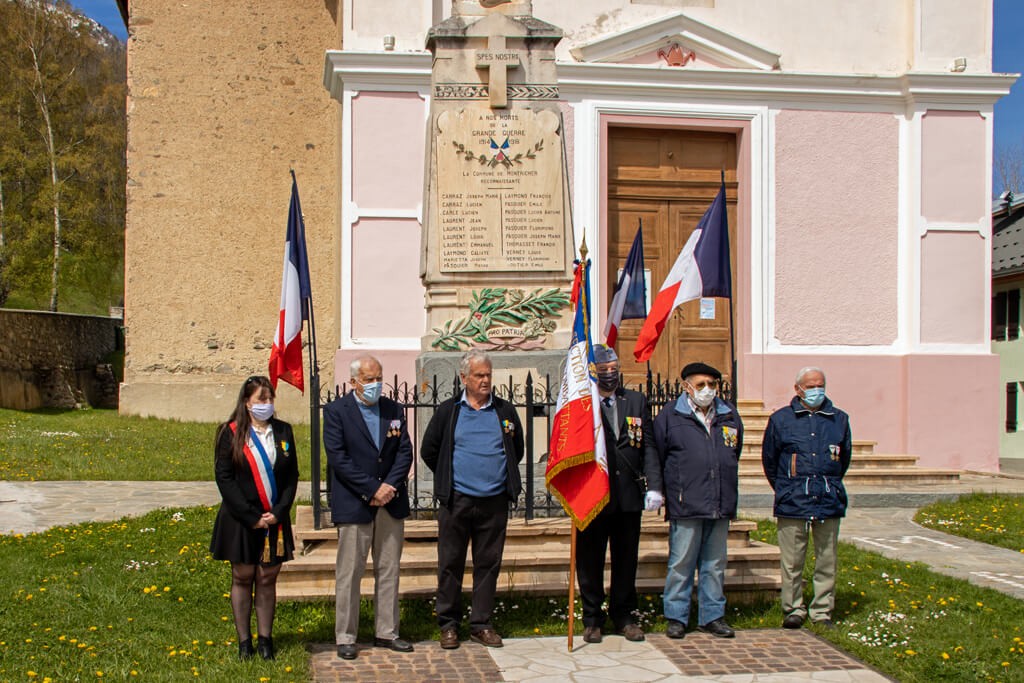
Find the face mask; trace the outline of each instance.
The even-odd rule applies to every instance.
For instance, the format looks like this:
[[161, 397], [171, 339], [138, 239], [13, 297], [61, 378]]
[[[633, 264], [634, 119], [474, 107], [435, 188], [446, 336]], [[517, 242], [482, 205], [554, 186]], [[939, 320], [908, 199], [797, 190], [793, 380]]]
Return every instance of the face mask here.
[[616, 371], [607, 371], [609, 372], [597, 373], [597, 382], [599, 387], [602, 391], [609, 392], [613, 391], [618, 387], [619, 377], [619, 373]]
[[803, 402], [811, 408], [817, 408], [823, 403], [825, 396], [825, 391], [824, 387], [813, 387], [802, 390], [804, 391]]
[[713, 401], [716, 395], [715, 389], [711, 387], [707, 387], [695, 392], [692, 397], [695, 404], [702, 408], [707, 408]]
[[373, 382], [362, 385], [363, 399], [368, 404], [373, 405], [377, 403], [381, 395], [382, 386], [382, 382]]
[[259, 403], [255, 404], [252, 404], [249, 409], [252, 416], [254, 418], [261, 421], [267, 421], [273, 416], [275, 411], [273, 403]]

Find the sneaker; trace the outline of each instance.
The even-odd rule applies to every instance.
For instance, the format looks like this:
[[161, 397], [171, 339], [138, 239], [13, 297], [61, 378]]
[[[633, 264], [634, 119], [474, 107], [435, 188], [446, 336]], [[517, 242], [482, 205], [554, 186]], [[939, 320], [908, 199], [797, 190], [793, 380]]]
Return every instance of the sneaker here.
[[503, 641], [499, 634], [492, 628], [484, 628], [471, 633], [470, 638], [475, 642], [479, 643], [488, 647], [497, 648], [503, 647]]
[[804, 617], [799, 614], [794, 613], [785, 617], [782, 624], [783, 628], [788, 629], [800, 629], [804, 622]]
[[645, 641], [644, 631], [636, 624], [630, 623], [621, 628], [616, 630], [616, 634], [624, 636], [626, 640], [634, 642]]
[[735, 637], [735, 631], [725, 622], [724, 618], [720, 618], [699, 626], [699, 630], [720, 638], [731, 638]]
[[685, 625], [680, 622], [673, 620], [669, 620], [666, 631], [667, 638], [678, 639], [685, 639], [686, 631]]
[[598, 643], [602, 642], [602, 632], [600, 627], [594, 626], [589, 626], [585, 628], [583, 635], [583, 640], [588, 643]]

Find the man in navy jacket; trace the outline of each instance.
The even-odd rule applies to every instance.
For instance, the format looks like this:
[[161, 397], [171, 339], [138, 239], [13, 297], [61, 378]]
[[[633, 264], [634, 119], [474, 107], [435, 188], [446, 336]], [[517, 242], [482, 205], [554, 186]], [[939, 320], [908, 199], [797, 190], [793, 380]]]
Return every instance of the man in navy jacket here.
[[411, 652], [414, 646], [399, 637], [399, 579], [402, 548], [404, 541], [404, 520], [410, 513], [406, 482], [412, 463], [412, 449], [403, 406], [382, 396], [382, 365], [373, 356], [363, 356], [353, 361], [350, 366], [353, 391], [330, 403], [325, 410], [323, 436], [332, 480], [331, 499], [332, 520], [339, 532], [336, 566], [336, 640], [338, 657], [354, 660], [357, 655], [356, 640], [360, 607], [360, 583], [365, 570], [368, 552], [372, 545], [375, 588], [375, 645], [400, 652]]
[[[825, 394], [825, 375], [820, 368], [809, 367], [799, 370], [794, 387], [796, 394], [791, 403], [772, 414], [766, 429], [762, 447], [762, 462], [765, 474], [775, 493], [774, 512], [777, 517], [782, 579], [781, 600], [785, 628], [799, 629], [809, 615], [812, 622], [831, 629], [840, 518], [846, 514], [847, 496], [842, 480], [851, 463], [852, 441], [848, 415], [834, 406]], [[813, 582], [814, 597], [809, 609], [805, 608], [803, 574], [809, 534], [813, 534], [816, 559]]]
[[676, 402], [667, 404], [654, 421], [654, 435], [662, 470], [666, 515], [670, 522], [669, 557], [663, 604], [668, 625], [666, 633], [670, 638], [683, 638], [689, 617], [695, 570], [698, 575], [698, 628], [717, 637], [730, 638], [736, 634], [725, 620], [724, 578], [727, 561], [727, 542], [730, 520], [736, 517], [738, 494], [738, 462], [742, 447], [743, 425], [735, 408], [716, 396], [722, 374], [710, 365], [698, 362], [689, 364], [682, 370], [685, 392]]

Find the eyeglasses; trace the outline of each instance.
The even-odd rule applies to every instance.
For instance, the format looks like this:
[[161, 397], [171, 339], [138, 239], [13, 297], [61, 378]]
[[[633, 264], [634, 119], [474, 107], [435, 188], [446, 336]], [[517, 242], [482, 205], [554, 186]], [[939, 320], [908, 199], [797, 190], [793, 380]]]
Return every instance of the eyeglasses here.
[[709, 387], [713, 389], [717, 389], [719, 385], [718, 380], [710, 380], [697, 383], [689, 382], [689, 383], [695, 390], [699, 391]]

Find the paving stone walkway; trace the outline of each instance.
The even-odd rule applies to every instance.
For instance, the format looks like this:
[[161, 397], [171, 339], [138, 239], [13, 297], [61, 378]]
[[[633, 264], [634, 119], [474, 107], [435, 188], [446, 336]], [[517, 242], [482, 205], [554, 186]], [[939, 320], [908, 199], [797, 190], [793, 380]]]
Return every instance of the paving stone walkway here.
[[762, 629], [738, 632], [734, 640], [717, 639], [704, 633], [691, 633], [683, 640], [671, 640], [661, 634], [648, 635], [646, 642], [631, 643], [619, 637], [606, 637], [601, 644], [587, 644], [577, 637], [571, 654], [563, 637], [506, 639], [504, 648], [490, 649], [467, 641], [455, 651], [442, 650], [436, 642], [417, 642], [415, 653], [401, 654], [366, 646], [354, 662], [338, 659], [333, 646], [317, 645], [312, 652], [313, 679], [319, 683], [340, 683], [344, 681], [504, 681], [539, 683], [677, 682], [772, 683], [811, 681], [852, 682], [884, 682], [892, 680], [805, 630]]

